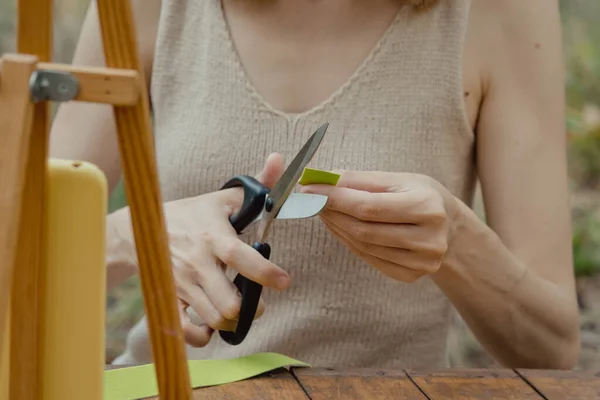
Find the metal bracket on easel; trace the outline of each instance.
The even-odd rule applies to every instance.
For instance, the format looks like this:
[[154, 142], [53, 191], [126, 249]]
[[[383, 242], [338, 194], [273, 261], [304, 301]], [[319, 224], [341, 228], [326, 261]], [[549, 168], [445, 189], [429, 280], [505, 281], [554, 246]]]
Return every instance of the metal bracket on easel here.
[[30, 84], [30, 92], [34, 102], [50, 101], [61, 102], [71, 101], [76, 97], [79, 91], [79, 83], [76, 77], [67, 72], [44, 70], [38, 70], [31, 75]]

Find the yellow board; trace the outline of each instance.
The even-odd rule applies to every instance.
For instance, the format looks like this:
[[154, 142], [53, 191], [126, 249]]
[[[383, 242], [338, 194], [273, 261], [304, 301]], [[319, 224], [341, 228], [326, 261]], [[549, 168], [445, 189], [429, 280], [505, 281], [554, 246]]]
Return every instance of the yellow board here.
[[103, 384], [105, 357], [105, 317], [106, 285], [105, 256], [105, 230], [107, 203], [107, 183], [101, 170], [89, 163], [49, 159], [48, 189], [45, 210], [47, 233], [47, 267], [44, 273], [45, 283], [43, 341], [43, 367], [42, 380], [44, 400], [99, 400], [103, 398]]

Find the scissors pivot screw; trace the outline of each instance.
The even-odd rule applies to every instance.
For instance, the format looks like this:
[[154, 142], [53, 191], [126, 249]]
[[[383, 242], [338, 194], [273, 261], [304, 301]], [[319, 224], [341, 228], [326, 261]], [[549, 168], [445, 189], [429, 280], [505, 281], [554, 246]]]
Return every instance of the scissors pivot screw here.
[[270, 198], [267, 198], [265, 205], [265, 209], [268, 213], [269, 212], [273, 209], [274, 203], [273, 199], [269, 197]]

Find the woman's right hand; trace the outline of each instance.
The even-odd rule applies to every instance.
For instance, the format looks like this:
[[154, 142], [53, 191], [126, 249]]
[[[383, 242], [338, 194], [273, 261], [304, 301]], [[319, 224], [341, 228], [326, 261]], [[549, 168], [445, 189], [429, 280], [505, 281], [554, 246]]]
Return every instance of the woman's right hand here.
[[[248, 244], [240, 240], [229, 221], [229, 216], [240, 209], [244, 194], [239, 187], [210, 193], [190, 198], [169, 202], [164, 205], [164, 209], [182, 325], [187, 343], [198, 348], [207, 344], [215, 330], [235, 330], [237, 317], [241, 307], [241, 296], [237, 288], [225, 274], [225, 266], [231, 267], [239, 273], [267, 288], [283, 290], [290, 285], [290, 277], [286, 272], [262, 256]], [[118, 211], [111, 217], [119, 220], [113, 231], [120, 245], [113, 248], [127, 248], [131, 258], [131, 262], [135, 263], [134, 243], [128, 207]], [[283, 159], [277, 154], [273, 154], [268, 159], [257, 179], [268, 187], [272, 187], [283, 172]], [[189, 307], [199, 317], [201, 321], [194, 323], [187, 312]], [[264, 304], [261, 299], [255, 318], [260, 317], [264, 310]], [[109, 238], [114, 242], [116, 238]]]

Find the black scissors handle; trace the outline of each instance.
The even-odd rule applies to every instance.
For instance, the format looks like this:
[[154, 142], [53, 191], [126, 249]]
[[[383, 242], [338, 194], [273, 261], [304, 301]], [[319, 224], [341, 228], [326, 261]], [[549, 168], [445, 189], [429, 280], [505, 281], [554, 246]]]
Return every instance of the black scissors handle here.
[[[221, 190], [236, 187], [242, 187], [244, 192], [244, 197], [242, 206], [240, 210], [229, 218], [230, 223], [238, 234], [242, 233], [246, 227], [250, 225], [261, 213], [265, 204], [266, 198], [270, 190], [254, 178], [246, 175], [241, 175], [234, 177], [222, 186]], [[235, 331], [226, 331], [220, 330], [219, 334], [224, 341], [232, 345], [238, 345], [244, 340], [250, 329], [255, 317], [263, 287], [259, 284], [245, 277], [238, 273], [234, 280], [234, 283], [240, 292], [242, 296], [240, 313]], [[271, 249], [268, 243], [254, 242], [252, 247], [262, 255], [266, 260], [270, 258]]]

